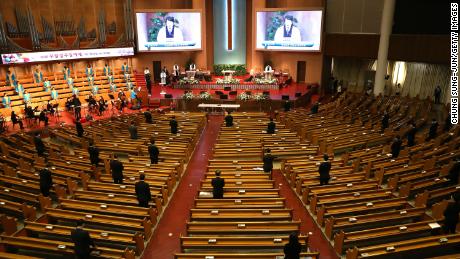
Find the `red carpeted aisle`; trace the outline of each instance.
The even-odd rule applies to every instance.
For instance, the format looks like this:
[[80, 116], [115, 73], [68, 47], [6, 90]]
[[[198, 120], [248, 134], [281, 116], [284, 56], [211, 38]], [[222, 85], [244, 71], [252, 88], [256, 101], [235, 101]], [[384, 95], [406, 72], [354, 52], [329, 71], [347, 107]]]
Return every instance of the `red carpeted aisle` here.
[[200, 186], [200, 182], [203, 178], [208, 164], [208, 159], [210, 159], [212, 154], [212, 149], [217, 138], [218, 133], [223, 120], [223, 116], [209, 116], [208, 122], [196, 147], [192, 157], [189, 162], [185, 173], [161, 219], [150, 241], [145, 250], [143, 258], [168, 259], [173, 258], [174, 253], [180, 252], [180, 242], [179, 237], [186, 234], [186, 221], [189, 220], [190, 210], [194, 205], [194, 201]]
[[334, 258], [339, 258], [326, 238], [323, 234], [321, 230], [316, 223], [292, 189], [290, 188], [289, 184], [286, 179], [279, 170], [273, 170], [273, 179], [280, 190], [281, 196], [286, 198], [286, 203], [287, 207], [293, 209], [293, 220], [301, 220], [301, 228], [300, 232], [304, 234], [311, 232], [309, 239], [309, 248], [313, 251], [319, 251], [320, 255], [320, 258], [325, 259]]

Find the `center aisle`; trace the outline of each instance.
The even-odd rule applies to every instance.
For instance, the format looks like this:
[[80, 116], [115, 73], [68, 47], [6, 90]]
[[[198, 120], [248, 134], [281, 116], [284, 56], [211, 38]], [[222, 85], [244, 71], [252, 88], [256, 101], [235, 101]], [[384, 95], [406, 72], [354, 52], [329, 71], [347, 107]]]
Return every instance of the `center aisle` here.
[[208, 122], [196, 147], [192, 157], [189, 161], [186, 171], [159, 223], [150, 241], [145, 250], [143, 258], [162, 258], [166, 259], [173, 258], [174, 253], [180, 252], [180, 236], [186, 234], [186, 222], [189, 218], [190, 214], [190, 209], [193, 207], [196, 193], [199, 189], [201, 179], [203, 179], [208, 161], [212, 154], [212, 149], [217, 138], [223, 120], [223, 116], [208, 116]]

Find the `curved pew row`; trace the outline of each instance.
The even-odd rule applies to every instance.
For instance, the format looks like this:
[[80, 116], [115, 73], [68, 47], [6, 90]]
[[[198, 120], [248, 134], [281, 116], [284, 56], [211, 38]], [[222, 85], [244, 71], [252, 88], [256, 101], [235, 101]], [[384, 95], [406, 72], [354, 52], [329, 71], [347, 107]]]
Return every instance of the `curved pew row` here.
[[[49, 168], [53, 178], [53, 186], [50, 197], [40, 196], [39, 177], [39, 170], [45, 168], [45, 159], [36, 156], [31, 135], [22, 133], [5, 137], [0, 145], [3, 156], [0, 156], [0, 206], [6, 214], [1, 216], [4, 235], [0, 241], [0, 245], [7, 251], [42, 257], [54, 257], [73, 255], [73, 244], [70, 239], [70, 232], [79, 220], [84, 219], [84, 228], [89, 231], [97, 246], [97, 256], [109, 258], [134, 258], [141, 255], [162, 210], [180, 179], [190, 156], [205, 124], [205, 116], [201, 113], [182, 113], [178, 114], [154, 115], [155, 121], [153, 125], [144, 122], [143, 114], [116, 117], [99, 121], [85, 127], [86, 134], [81, 138], [68, 138], [69, 134], [75, 134], [73, 127], [67, 126], [51, 129], [51, 140], [45, 140], [45, 146], [49, 155], [46, 160], [53, 165]], [[149, 208], [139, 207], [133, 186], [140, 173], [144, 173], [151, 187], [152, 197]], [[114, 184], [110, 175], [109, 160], [113, 157], [113, 153], [119, 154], [125, 166], [123, 184]], [[98, 167], [91, 166], [87, 150], [89, 139], [94, 139], [96, 145], [101, 148], [100, 157], [102, 161]], [[158, 165], [151, 164], [147, 151], [147, 144], [152, 136], [156, 138], [161, 153]], [[139, 127], [147, 130], [139, 130], [139, 140], [130, 140], [126, 121], [136, 121]], [[169, 128], [169, 119], [174, 115], [179, 123], [180, 133], [176, 135], [171, 134]], [[105, 150], [104, 145], [113, 143], [112, 132], [118, 135], [117, 141], [122, 144], [122, 148]]]

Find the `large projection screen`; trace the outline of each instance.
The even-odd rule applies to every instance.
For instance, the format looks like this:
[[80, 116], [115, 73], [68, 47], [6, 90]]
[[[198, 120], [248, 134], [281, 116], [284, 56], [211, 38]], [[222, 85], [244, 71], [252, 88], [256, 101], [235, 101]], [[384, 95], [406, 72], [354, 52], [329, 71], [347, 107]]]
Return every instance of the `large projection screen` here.
[[322, 22], [323, 18], [323, 10], [265, 10], [256, 10], [256, 50], [298, 51], [312, 51], [317, 52], [321, 51]]
[[202, 46], [201, 41], [201, 10], [159, 11], [154, 10], [152, 11], [136, 11], [136, 20], [138, 52], [159, 51], [176, 51], [197, 50], [201, 50]]

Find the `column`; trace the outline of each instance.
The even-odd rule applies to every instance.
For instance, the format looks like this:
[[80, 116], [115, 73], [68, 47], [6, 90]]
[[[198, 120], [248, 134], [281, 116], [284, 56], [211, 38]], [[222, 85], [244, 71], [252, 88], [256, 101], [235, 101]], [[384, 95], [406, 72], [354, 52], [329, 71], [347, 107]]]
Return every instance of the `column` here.
[[390, 37], [392, 30], [394, 9], [395, 5], [395, 0], [384, 0], [383, 14], [382, 14], [380, 34], [380, 38], [378, 54], [377, 67], [375, 78], [374, 95], [378, 95], [383, 93], [385, 85], [385, 78], [387, 71], [387, 62], [389, 43]]

